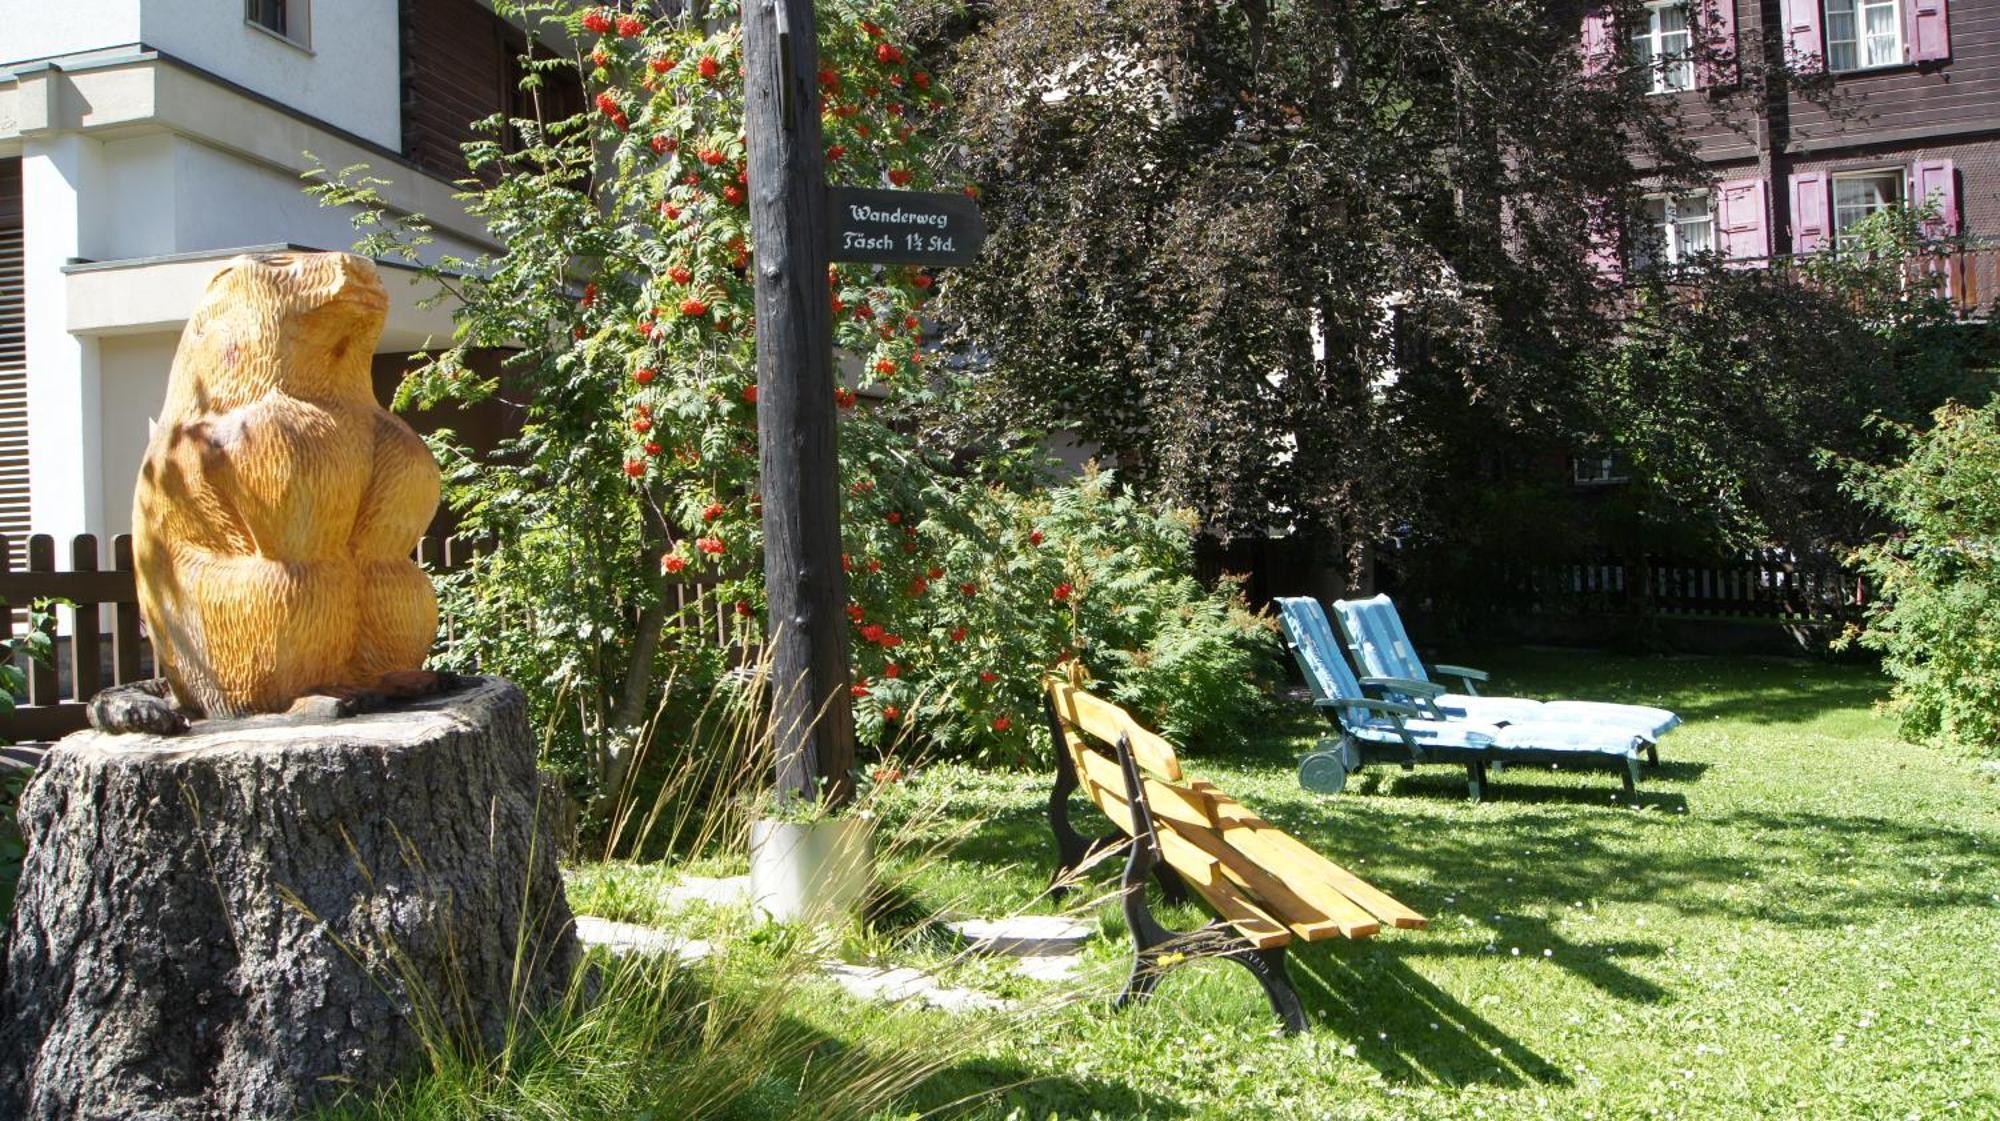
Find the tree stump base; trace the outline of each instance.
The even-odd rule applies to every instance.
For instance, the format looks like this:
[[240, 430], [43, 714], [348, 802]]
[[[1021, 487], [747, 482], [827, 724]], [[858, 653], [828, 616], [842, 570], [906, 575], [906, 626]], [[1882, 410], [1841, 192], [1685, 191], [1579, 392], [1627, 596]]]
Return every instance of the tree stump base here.
[[536, 750], [521, 691], [499, 678], [478, 678], [457, 692], [371, 715], [314, 723], [281, 716], [202, 722], [178, 738], [80, 732], [57, 744], [23, 797], [20, 817], [28, 845], [0, 999], [0, 1117], [34, 1120], [285, 1118], [422, 1067], [427, 1046], [494, 1047], [565, 990], [579, 955], [535, 762]]

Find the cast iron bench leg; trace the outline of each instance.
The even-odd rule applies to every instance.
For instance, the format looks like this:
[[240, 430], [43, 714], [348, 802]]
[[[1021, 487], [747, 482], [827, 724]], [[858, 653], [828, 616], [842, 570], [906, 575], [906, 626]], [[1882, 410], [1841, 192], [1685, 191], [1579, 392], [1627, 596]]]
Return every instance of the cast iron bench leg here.
[[1238, 935], [1226, 921], [1218, 919], [1197, 930], [1183, 934], [1169, 930], [1155, 919], [1145, 899], [1146, 883], [1156, 870], [1157, 858], [1149, 845], [1134, 841], [1121, 885], [1123, 910], [1136, 947], [1128, 982], [1113, 1004], [1120, 1008], [1149, 999], [1167, 969], [1205, 957], [1229, 960], [1245, 967], [1257, 979], [1286, 1034], [1298, 1034], [1309, 1027], [1299, 998], [1286, 970], [1284, 946], [1261, 950]]

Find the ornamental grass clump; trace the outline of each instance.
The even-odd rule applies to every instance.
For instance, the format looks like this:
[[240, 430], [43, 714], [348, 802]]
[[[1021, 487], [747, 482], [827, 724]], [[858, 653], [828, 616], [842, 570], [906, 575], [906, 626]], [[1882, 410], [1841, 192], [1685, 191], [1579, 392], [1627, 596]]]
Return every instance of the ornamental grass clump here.
[[[955, 1015], [948, 1033], [913, 1028], [908, 1014], [861, 1009], [826, 976], [832, 962], [910, 966], [923, 975], [980, 974], [967, 947], [941, 929], [942, 916], [965, 911], [966, 900], [923, 897], [913, 880], [986, 823], [950, 803], [950, 788], [915, 794], [905, 778], [928, 764], [901, 742], [857, 776], [857, 800], [838, 812], [873, 820], [880, 876], [861, 919], [820, 927], [761, 922], [743, 903], [678, 903], [666, 893], [690, 869], [730, 870], [740, 864], [752, 797], [715, 798], [718, 787], [752, 792], [769, 786], [772, 734], [763, 694], [769, 665], [760, 662], [733, 676], [702, 715], [703, 751], [683, 754], [655, 791], [622, 791], [614, 811], [633, 850], [675, 852], [675, 863], [593, 862], [568, 869], [569, 900], [576, 915], [647, 926], [654, 944], [634, 949], [590, 951], [557, 1007], [537, 1016], [513, 1009], [499, 1046], [449, 1031], [434, 1010], [452, 999], [452, 979], [398, 973], [392, 952], [382, 981], [409, 994], [423, 1044], [405, 1079], [382, 1091], [353, 1094], [325, 1113], [326, 1121], [471, 1121], [489, 1118], [856, 1118], [912, 1115], [911, 1101], [950, 1096], [965, 1108], [1015, 1087], [983, 1084], [965, 1098], [961, 1082], [929, 1086], [936, 1075], [1074, 1001], [1107, 995], [1079, 987], [1047, 990], [1030, 999], [994, 1000]], [[1062, 914], [1087, 917], [1107, 900], [1089, 891], [1074, 894]], [[1032, 892], [1012, 904], [1044, 910]], [[523, 943], [519, 957], [530, 961], [542, 948]]]

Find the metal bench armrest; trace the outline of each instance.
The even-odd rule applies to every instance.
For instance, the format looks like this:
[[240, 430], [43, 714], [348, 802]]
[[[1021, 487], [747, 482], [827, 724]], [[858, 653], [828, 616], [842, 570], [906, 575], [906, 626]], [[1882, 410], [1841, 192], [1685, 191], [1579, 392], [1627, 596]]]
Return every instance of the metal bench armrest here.
[[1429, 715], [1418, 707], [1407, 703], [1374, 698], [1358, 698], [1354, 699], [1320, 699], [1315, 701], [1315, 705], [1322, 710], [1364, 709], [1394, 718], [1424, 719]]

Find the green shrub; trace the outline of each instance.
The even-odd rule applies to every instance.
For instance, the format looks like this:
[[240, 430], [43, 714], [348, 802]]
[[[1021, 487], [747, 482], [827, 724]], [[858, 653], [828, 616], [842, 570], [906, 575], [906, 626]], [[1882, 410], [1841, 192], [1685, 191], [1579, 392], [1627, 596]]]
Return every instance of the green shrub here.
[[1858, 641], [1883, 654], [1885, 667], [1895, 679], [1893, 705], [1905, 734], [1915, 739], [1948, 741], [1987, 754], [2000, 754], [2000, 401], [1977, 408], [1954, 403], [1938, 410], [1929, 431], [1902, 430], [1910, 446], [1908, 458], [1887, 466], [1847, 464], [1848, 487], [1858, 498], [1895, 521], [1898, 531], [1857, 551], [1854, 558], [1872, 582], [1878, 600]]
[[[29, 626], [24, 635], [0, 638], [0, 716], [10, 716], [16, 707], [16, 695], [25, 691], [28, 679], [16, 659], [48, 664], [53, 652], [49, 626], [52, 601], [39, 600], [30, 605]], [[20, 829], [17, 814], [20, 796], [33, 772], [25, 769], [0, 771], [0, 916], [10, 915], [25, 856], [25, 841]], [[4, 600], [0, 600], [0, 610], [9, 610]]]
[[863, 692], [855, 707], [862, 736], [894, 739], [896, 721], [912, 721], [917, 742], [938, 753], [997, 762], [1030, 763], [1048, 743], [1039, 722], [1042, 678], [1075, 657], [1118, 698], [1169, 735], [1191, 743], [1222, 739], [1253, 716], [1274, 673], [1275, 635], [1269, 620], [1253, 616], [1234, 587], [1208, 592], [1193, 575], [1194, 518], [1190, 513], [1147, 503], [1116, 486], [1110, 473], [1092, 468], [1073, 482], [1019, 491], [995, 487], [971, 496], [948, 516], [928, 516], [919, 531], [928, 552], [944, 558], [912, 596], [858, 564], [850, 587], [858, 609], [855, 667]]

